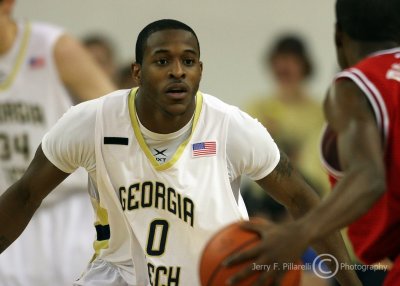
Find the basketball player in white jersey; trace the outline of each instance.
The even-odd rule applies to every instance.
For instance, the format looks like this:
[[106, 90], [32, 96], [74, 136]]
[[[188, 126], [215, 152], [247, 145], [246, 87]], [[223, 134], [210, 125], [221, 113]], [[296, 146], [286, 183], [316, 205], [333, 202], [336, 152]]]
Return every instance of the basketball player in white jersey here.
[[[0, 0], [0, 193], [20, 178], [27, 168], [42, 137], [73, 103], [92, 99], [113, 89], [112, 84], [93, 62], [78, 42], [56, 27], [46, 24], [21, 21], [14, 21], [11, 17], [14, 4], [14, 0]], [[9, 251], [0, 257], [0, 285], [14, 286], [37, 285], [70, 285], [80, 274], [82, 269], [92, 256], [91, 245], [95, 236], [92, 221], [93, 216], [86, 190], [87, 175], [82, 172], [73, 175], [61, 185], [53, 194], [43, 201], [41, 209], [34, 216], [31, 223], [15, 244], [10, 247]], [[69, 91], [75, 96], [71, 98]]]
[[[140, 87], [130, 90], [119, 90], [103, 97], [73, 107], [44, 137], [29, 168], [22, 178], [0, 197], [0, 252], [4, 251], [23, 230], [42, 201], [52, 189], [80, 166], [86, 168], [90, 178], [90, 194], [95, 208], [97, 236], [94, 259], [75, 285], [199, 285], [198, 272], [199, 258], [204, 245], [213, 233], [229, 223], [247, 218], [239, 192], [240, 177], [245, 174], [257, 181], [275, 198], [287, 206], [294, 216], [299, 217], [319, 201], [315, 192], [293, 171], [285, 156], [281, 155], [276, 145], [264, 127], [242, 111], [198, 90], [202, 72], [199, 43], [195, 32], [187, 25], [175, 20], [159, 20], [148, 25], [140, 32], [136, 45], [136, 61], [133, 65], [133, 75]], [[333, 236], [322, 249], [335, 255], [341, 261], [347, 261], [347, 255], [339, 236]], [[342, 282], [354, 282], [354, 272], [339, 272], [338, 279]]]

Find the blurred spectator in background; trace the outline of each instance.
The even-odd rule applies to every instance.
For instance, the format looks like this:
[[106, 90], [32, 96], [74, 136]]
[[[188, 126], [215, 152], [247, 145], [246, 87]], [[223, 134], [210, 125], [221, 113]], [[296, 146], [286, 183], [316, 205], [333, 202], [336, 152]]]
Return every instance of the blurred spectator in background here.
[[308, 182], [323, 193], [329, 188], [328, 180], [320, 162], [318, 148], [319, 136], [324, 122], [321, 104], [312, 98], [307, 89], [307, 81], [313, 73], [312, 63], [305, 45], [302, 39], [293, 35], [287, 35], [278, 39], [271, 49], [268, 49], [264, 56], [264, 62], [265, 68], [270, 69], [275, 81], [274, 90], [269, 94], [251, 103], [248, 107], [248, 112], [266, 126], [279, 146], [283, 149]]
[[132, 76], [131, 64], [128, 64], [121, 67], [120, 68], [118, 74], [118, 80], [117, 84], [119, 89], [129, 89], [137, 86], [139, 84], [137, 84]]
[[118, 84], [118, 71], [115, 54], [115, 49], [114, 45], [110, 39], [106, 36], [101, 34], [91, 34], [82, 38], [82, 42], [94, 59], [100, 66], [106, 74], [114, 83]]
[[[12, 16], [15, 0], [0, 0], [0, 190], [5, 190], [17, 180], [25, 171], [45, 133], [67, 110], [75, 102], [81, 102], [109, 92], [115, 88], [79, 42], [59, 28], [49, 24], [14, 21]], [[93, 215], [88, 194], [86, 190], [87, 174], [78, 172], [60, 185], [56, 191], [46, 198], [21, 236], [7, 251], [0, 256], [0, 285], [9, 286], [46, 285], [71, 285], [94, 254], [90, 246], [95, 238], [95, 233], [92, 225]]]
[[117, 86], [118, 89], [129, 89], [137, 86], [137, 84], [134, 80], [132, 76], [131, 63], [120, 66], [118, 66], [117, 61], [115, 55], [115, 50], [114, 45], [110, 39], [106, 36], [99, 34], [90, 34], [82, 39], [83, 43], [89, 52], [104, 71], [109, 77]]

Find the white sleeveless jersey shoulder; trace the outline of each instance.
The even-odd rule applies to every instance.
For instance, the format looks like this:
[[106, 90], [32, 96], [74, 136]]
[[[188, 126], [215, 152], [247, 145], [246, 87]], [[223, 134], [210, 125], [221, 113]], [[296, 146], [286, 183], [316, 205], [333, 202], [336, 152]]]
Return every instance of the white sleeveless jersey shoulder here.
[[[18, 22], [19, 36], [18, 41], [6, 55], [0, 58], [0, 64], [10, 63], [6, 76], [0, 84], [0, 147], [0, 190], [4, 190], [18, 179], [25, 171], [44, 135], [68, 109], [73, 103], [60, 79], [54, 60], [54, 46], [56, 42], [63, 33], [62, 29], [51, 25], [39, 23], [28, 23]], [[74, 191], [77, 187], [84, 188], [87, 183], [83, 172], [78, 172], [66, 180], [60, 187], [47, 198], [44, 202], [51, 202], [56, 200], [66, 192]]]
[[[179, 147], [177, 152], [169, 162], [159, 166], [146, 147], [137, 124], [135, 114], [129, 114], [128, 93], [118, 92], [103, 99], [97, 111], [95, 143], [97, 188], [100, 207], [108, 219], [102, 222], [110, 224], [110, 237], [106, 246], [98, 251], [99, 257], [109, 261], [116, 257], [113, 251], [119, 247], [123, 247], [125, 251], [119, 253], [119, 260], [129, 259], [129, 255], [133, 256], [136, 273], [137, 285], [145, 285], [148, 271], [150, 279], [154, 284], [156, 279], [160, 285], [166, 285], [174, 282], [178, 285], [199, 285], [198, 270], [201, 252], [207, 241], [218, 229], [232, 222], [246, 218], [234, 197], [229, 180], [226, 153], [226, 142], [229, 117], [232, 107], [209, 95], [198, 93], [195, 118], [191, 137]], [[128, 238], [132, 241], [129, 246], [125, 243]], [[119, 233], [118, 228], [124, 230]]]

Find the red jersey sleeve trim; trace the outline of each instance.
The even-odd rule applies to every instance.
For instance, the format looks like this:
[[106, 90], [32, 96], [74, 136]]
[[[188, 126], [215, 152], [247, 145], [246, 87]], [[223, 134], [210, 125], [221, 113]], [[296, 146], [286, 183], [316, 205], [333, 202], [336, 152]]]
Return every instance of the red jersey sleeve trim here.
[[355, 68], [351, 68], [351, 69], [338, 73], [335, 79], [337, 80], [341, 78], [347, 78], [353, 81], [363, 92], [366, 96], [371, 105], [374, 112], [378, 127], [381, 131], [384, 141], [386, 142], [388, 134], [389, 128], [389, 119], [387, 109], [381, 94], [374, 84], [359, 70]]

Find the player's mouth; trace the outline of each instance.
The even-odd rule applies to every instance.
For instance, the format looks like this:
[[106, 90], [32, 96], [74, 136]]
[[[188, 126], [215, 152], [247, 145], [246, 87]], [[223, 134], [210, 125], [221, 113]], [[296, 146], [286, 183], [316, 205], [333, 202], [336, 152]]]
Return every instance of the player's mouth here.
[[188, 93], [188, 88], [185, 84], [181, 83], [174, 83], [176, 84], [172, 84], [167, 87], [166, 92], [167, 97], [177, 100], [182, 99], [186, 97]]

